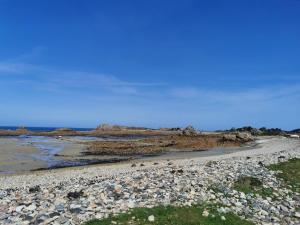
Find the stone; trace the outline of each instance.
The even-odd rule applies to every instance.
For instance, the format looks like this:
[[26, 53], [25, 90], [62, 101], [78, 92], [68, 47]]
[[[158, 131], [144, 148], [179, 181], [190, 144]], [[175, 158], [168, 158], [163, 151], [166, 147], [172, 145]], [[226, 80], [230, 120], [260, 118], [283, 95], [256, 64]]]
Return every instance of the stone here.
[[26, 210], [29, 211], [33, 211], [37, 208], [35, 204], [31, 204], [30, 206], [26, 207]]
[[128, 204], [129, 209], [130, 208], [134, 208], [135, 206], [135, 202], [133, 201], [129, 201]]
[[154, 222], [155, 220], [155, 219], [154, 215], [150, 215], [148, 218], [149, 223], [150, 222]]
[[61, 214], [57, 212], [53, 212], [49, 214], [49, 216], [50, 218], [59, 217], [60, 215]]
[[82, 205], [71, 204], [70, 207], [70, 212], [73, 213], [77, 214], [81, 212], [82, 211], [81, 206]]
[[234, 134], [224, 134], [222, 138], [223, 141], [236, 141], [237, 139], [236, 135]]
[[295, 212], [295, 215], [293, 215], [297, 218], [300, 218], [300, 212]]
[[245, 193], [241, 192], [240, 194], [240, 198], [243, 199], [247, 198], [246, 197]]
[[223, 214], [227, 213], [226, 209], [223, 207], [221, 207], [217, 209], [218, 212], [222, 214]]
[[1, 199], [7, 196], [7, 191], [3, 190], [0, 190], [0, 199]]
[[82, 190], [78, 192], [77, 191], [71, 192], [68, 193], [67, 196], [69, 199], [76, 199], [81, 197], [82, 195], [83, 197], [83, 193], [84, 194]]
[[29, 192], [31, 193], [35, 193], [40, 191], [41, 189], [39, 185], [29, 188]]
[[185, 136], [194, 136], [198, 135], [199, 132], [192, 126], [188, 126], [182, 131], [182, 135]]
[[19, 205], [21, 206], [16, 207], [15, 211], [18, 213], [21, 213], [25, 206], [23, 205]]
[[120, 194], [122, 193], [122, 186], [117, 184], [118, 185], [114, 185], [113, 189], [115, 193]]
[[207, 217], [209, 216], [209, 212], [206, 210], [204, 210], [202, 214], [202, 216]]
[[279, 206], [282, 211], [285, 212], [289, 212], [289, 210], [286, 206], [282, 205]]
[[64, 204], [59, 204], [55, 206], [55, 208], [58, 212], [62, 212], [66, 209], [65, 208]]
[[253, 139], [252, 135], [250, 134], [252, 133], [246, 132], [237, 132], [236, 136], [237, 138], [238, 139], [239, 139], [243, 141], [252, 141]]

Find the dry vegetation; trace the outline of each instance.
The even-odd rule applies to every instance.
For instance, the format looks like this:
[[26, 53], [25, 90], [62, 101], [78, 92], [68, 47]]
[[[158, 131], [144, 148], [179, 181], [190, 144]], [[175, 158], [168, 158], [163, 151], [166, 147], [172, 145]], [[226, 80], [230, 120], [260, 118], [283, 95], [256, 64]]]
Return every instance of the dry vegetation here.
[[191, 150], [206, 150], [210, 148], [219, 147], [239, 146], [245, 142], [241, 140], [231, 141], [225, 141], [222, 135], [200, 135], [194, 136], [172, 135], [166, 136], [154, 137], [136, 140], [122, 141], [94, 141], [86, 143], [88, 145], [87, 150], [84, 154], [93, 155], [135, 155], [139, 154], [143, 155], [152, 154], [156, 154], [172, 150], [176, 151], [177, 150], [183, 151], [184, 150], [188, 151]]

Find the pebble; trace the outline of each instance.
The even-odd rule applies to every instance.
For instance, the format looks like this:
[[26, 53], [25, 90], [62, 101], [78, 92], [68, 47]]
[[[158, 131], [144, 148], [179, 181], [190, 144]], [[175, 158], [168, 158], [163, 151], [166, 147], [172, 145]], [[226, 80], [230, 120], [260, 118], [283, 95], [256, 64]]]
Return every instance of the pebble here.
[[206, 210], [204, 210], [202, 214], [202, 216], [207, 217], [209, 216], [209, 212]]
[[19, 206], [17, 206], [15, 210], [17, 213], [21, 213], [25, 206], [23, 205]]
[[34, 211], [36, 209], [36, 205], [34, 204], [29, 205], [31, 206], [26, 207], [26, 210], [29, 211]]
[[150, 222], [154, 222], [155, 220], [155, 219], [154, 215], [150, 215], [148, 218], [149, 223]]

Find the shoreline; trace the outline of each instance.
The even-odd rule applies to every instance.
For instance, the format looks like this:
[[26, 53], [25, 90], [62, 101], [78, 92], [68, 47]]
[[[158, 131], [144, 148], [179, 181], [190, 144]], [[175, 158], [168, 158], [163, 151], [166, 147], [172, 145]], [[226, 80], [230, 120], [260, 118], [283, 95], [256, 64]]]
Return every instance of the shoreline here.
[[31, 136], [7, 137], [0, 137], [0, 175], [23, 174], [30, 173], [33, 171], [41, 171], [57, 169], [61, 168], [86, 166], [94, 164], [101, 165], [129, 162], [133, 161], [138, 162], [153, 160], [170, 159], [192, 158], [200, 156], [211, 155], [227, 154], [227, 152], [243, 150], [245, 144], [249, 145], [250, 142], [246, 142], [241, 140], [229, 141], [223, 140], [221, 135], [209, 134], [193, 136], [182, 136], [178, 135], [150, 137], [146, 138], [137, 138], [130, 136], [126, 138], [109, 137], [89, 137], [81, 136], [67, 137]]
[[[275, 177], [275, 173], [266, 169], [264, 165], [268, 165], [284, 161], [293, 158], [300, 158], [300, 140], [275, 137], [274, 138], [262, 139], [256, 147], [250, 150], [236, 152], [219, 156], [200, 157], [191, 159], [180, 159], [143, 162], [143, 166], [139, 165], [132, 167], [131, 163], [109, 165], [46, 171], [24, 175], [0, 176], [0, 194], [1, 202], [0, 221], [9, 224], [29, 224], [31, 220], [47, 224], [66, 224], [76, 225], [94, 218], [103, 218], [109, 215], [124, 212], [134, 207], [150, 207], [158, 205], [189, 205], [207, 201], [225, 205], [231, 211], [240, 216], [251, 215], [251, 220], [258, 224], [266, 223], [295, 224], [299, 223], [300, 219], [294, 216], [295, 209], [300, 203], [300, 196], [292, 193], [287, 189], [280, 186], [280, 181]], [[278, 192], [280, 198], [276, 199], [256, 197], [251, 195], [241, 198], [242, 194], [234, 190], [230, 190], [231, 184], [241, 176], [254, 176], [262, 180], [267, 187], [271, 187]], [[211, 189], [211, 185], [226, 185], [229, 197], [216, 193]], [[297, 200], [290, 200], [293, 195]], [[286, 211], [286, 204], [288, 204], [288, 210]]]
[[[281, 140], [287, 140], [288, 142], [292, 142], [299, 143], [300, 148], [300, 141], [291, 139], [287, 139], [283, 137], [268, 137], [267, 139], [263, 138], [264, 142], [260, 143], [254, 143], [252, 148], [251, 146], [248, 150], [239, 151], [232, 153], [221, 155], [215, 155], [202, 157], [173, 159], [154, 159], [149, 161], [143, 160], [138, 162], [145, 165], [138, 167], [132, 167], [132, 164], [138, 161], [133, 160], [131, 161], [126, 161], [118, 163], [99, 164], [80, 166], [59, 168], [57, 169], [49, 169], [34, 171], [29, 171], [24, 173], [16, 174], [0, 174], [0, 182], [4, 179], [8, 180], [12, 177], [31, 177], [39, 176], [56, 175], [68, 173], [68, 172], [83, 173], [93, 172], [94, 169], [100, 172], [100, 174], [105, 176], [116, 175], [122, 171], [125, 173], [132, 171], [148, 169], [155, 168], [161, 168], [172, 165], [183, 166], [190, 163], [197, 163], [204, 164], [209, 161], [227, 160], [227, 159], [240, 157], [261, 156], [268, 154], [277, 153], [285, 150], [282, 145], [279, 149], [273, 148], [275, 149], [270, 148], [269, 142], [281, 142]], [[27, 185], [32, 187], [31, 181]], [[156, 161], [160, 163], [153, 165]], [[171, 161], [173, 164], [168, 165]], [[0, 185], [0, 190], [3, 189]]]
[[[140, 164], [152, 162], [157, 162], [173, 160], [193, 159], [194, 158], [212, 156], [219, 156], [235, 152], [252, 150], [260, 145], [255, 141], [251, 141], [246, 143], [241, 146], [223, 147], [217, 147], [208, 149], [194, 150], [177, 150], [175, 149], [164, 152], [152, 154], [138, 154], [130, 156], [121, 156], [115, 155], [105, 156], [102, 158], [98, 158], [97, 155], [92, 155], [86, 156], [89, 158], [81, 158], [73, 161], [73, 162], [77, 162], [81, 163], [72, 165], [72, 161], [70, 159], [69, 164], [59, 164], [52, 166], [37, 167], [33, 169], [24, 171], [16, 171], [12, 173], [0, 173], [0, 177], [3, 176], [28, 175], [36, 173], [40, 173], [50, 171], [68, 170], [73, 170], [91, 167], [113, 166], [118, 164], [122, 165], [127, 164], [133, 165], [134, 164]], [[81, 150], [78, 148], [74, 148], [74, 145], [71, 146], [63, 150], [58, 154], [53, 156], [60, 158], [76, 158], [76, 154], [81, 155]]]

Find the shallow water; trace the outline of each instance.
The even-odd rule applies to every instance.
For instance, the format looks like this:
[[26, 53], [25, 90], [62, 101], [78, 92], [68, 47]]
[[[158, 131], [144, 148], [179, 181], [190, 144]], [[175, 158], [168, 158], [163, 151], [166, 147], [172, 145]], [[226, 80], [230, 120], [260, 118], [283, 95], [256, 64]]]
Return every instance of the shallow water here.
[[[60, 138], [41, 136], [20, 136], [18, 137], [12, 137], [0, 140], [0, 159], [3, 154], [1, 150], [2, 145], [5, 140], [9, 140], [11, 143], [5, 147], [6, 149], [6, 157], [9, 158], [9, 162], [2, 161], [0, 160], [0, 174], [2, 173], [6, 174], [33, 170], [78, 166], [93, 164], [109, 163], [118, 162], [131, 159], [142, 161], [176, 159], [181, 159], [222, 155], [245, 150], [249, 150], [252, 146], [240, 148], [219, 148], [202, 151], [173, 151], [164, 153], [159, 155], [127, 157], [113, 156], [86, 156], [81, 154], [83, 147], [79, 143], [87, 141], [99, 140], [97, 141], [106, 140], [128, 140], [133, 138], [131, 137], [127, 138], [125, 137], [119, 138], [83, 136], [66, 137]], [[14, 152], [8, 151], [15, 148], [12, 146], [19, 146]], [[68, 154], [64, 156], [66, 147], [69, 150]], [[28, 149], [26, 151], [22, 149]]]
[[[86, 156], [81, 154], [84, 148], [81, 142], [90, 141], [113, 140], [127, 140], [132, 137], [127, 138], [119, 138], [84, 136], [65, 137], [61, 138], [42, 136], [32, 136], [22, 135], [17, 137], [4, 137], [0, 138], [0, 174], [8, 174], [34, 170], [46, 169], [77, 166], [81, 166], [91, 164], [96, 164], [117, 162], [125, 160], [128, 160], [128, 157], [110, 156]], [[65, 152], [66, 148], [69, 151]]]
[[18, 144], [21, 145], [30, 145], [39, 150], [36, 154], [31, 154], [32, 159], [40, 160], [46, 162], [49, 167], [55, 165], [57, 160], [53, 157], [64, 149], [65, 143], [56, 139], [51, 137], [39, 136], [21, 136], [17, 138], [18, 140]]

